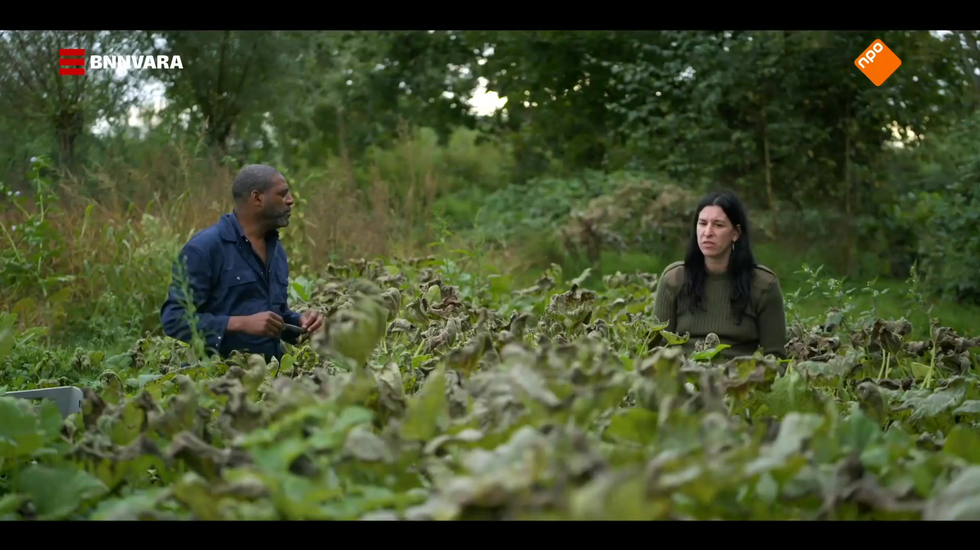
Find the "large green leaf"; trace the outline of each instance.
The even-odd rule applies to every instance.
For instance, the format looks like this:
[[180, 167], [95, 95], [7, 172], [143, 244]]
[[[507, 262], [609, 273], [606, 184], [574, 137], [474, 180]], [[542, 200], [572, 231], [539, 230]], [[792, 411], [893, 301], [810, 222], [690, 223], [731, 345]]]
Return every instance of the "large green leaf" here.
[[27, 457], [58, 437], [62, 423], [62, 418], [56, 406], [51, 400], [43, 399], [36, 404], [29, 400], [0, 395], [0, 459], [5, 458], [9, 459]]
[[37, 511], [38, 519], [47, 520], [68, 518], [83, 504], [106, 493], [108, 489], [102, 482], [85, 472], [64, 467], [32, 466], [21, 472], [12, 480], [12, 487], [18, 492], [29, 496]]

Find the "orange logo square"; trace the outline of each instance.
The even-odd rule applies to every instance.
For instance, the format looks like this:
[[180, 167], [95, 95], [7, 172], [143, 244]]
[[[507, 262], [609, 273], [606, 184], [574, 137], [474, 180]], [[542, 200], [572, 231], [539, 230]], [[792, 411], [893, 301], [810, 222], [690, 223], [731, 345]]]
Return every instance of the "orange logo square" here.
[[877, 86], [881, 86], [901, 65], [901, 61], [896, 54], [879, 39], [877, 39], [854, 62], [861, 72], [866, 76]]

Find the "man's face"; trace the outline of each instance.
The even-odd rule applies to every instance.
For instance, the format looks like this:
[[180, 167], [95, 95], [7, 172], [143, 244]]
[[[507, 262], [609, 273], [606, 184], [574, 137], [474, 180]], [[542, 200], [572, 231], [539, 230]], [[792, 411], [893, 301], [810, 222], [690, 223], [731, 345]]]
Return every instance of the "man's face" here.
[[276, 228], [288, 226], [291, 209], [294, 203], [294, 200], [290, 192], [288, 184], [282, 176], [275, 176], [272, 187], [263, 195], [262, 216], [272, 226]]

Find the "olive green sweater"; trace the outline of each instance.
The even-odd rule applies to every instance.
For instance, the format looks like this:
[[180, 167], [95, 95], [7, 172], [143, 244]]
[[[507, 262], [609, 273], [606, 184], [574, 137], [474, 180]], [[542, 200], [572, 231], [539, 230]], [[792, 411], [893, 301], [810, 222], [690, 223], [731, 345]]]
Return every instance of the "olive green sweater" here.
[[685, 279], [683, 262], [675, 262], [665, 269], [660, 279], [655, 302], [655, 314], [660, 323], [669, 322], [667, 330], [683, 336], [686, 332], [690, 333], [690, 339], [684, 346], [685, 352], [689, 354], [693, 351], [696, 342], [711, 333], [717, 334], [722, 344], [732, 345], [720, 353], [727, 358], [754, 354], [761, 345], [763, 355], [772, 354], [785, 359], [786, 328], [783, 298], [776, 273], [764, 266], [758, 265], [754, 271], [750, 294], [750, 303], [746, 308], [740, 324], [737, 324], [729, 303], [731, 292], [728, 275], [707, 273], [701, 306], [692, 315], [687, 305], [686, 296], [681, 294]]

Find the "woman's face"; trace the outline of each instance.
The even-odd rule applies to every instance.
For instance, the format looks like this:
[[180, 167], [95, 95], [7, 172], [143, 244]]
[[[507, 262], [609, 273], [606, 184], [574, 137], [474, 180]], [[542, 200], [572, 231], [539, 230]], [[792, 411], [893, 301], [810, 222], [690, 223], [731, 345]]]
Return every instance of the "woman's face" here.
[[731, 251], [733, 242], [738, 238], [740, 231], [731, 222], [721, 207], [710, 205], [700, 211], [697, 226], [697, 233], [698, 245], [704, 256], [713, 258], [722, 257]]

